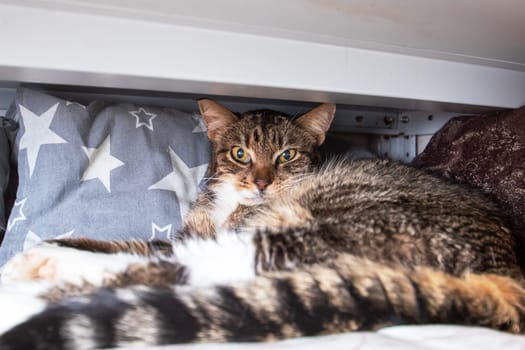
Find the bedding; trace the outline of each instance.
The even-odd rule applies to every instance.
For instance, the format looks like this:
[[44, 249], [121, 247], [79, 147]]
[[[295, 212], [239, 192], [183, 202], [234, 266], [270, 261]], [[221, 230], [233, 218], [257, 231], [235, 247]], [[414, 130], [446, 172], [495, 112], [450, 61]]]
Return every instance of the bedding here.
[[443, 325], [430, 325], [426, 326], [400, 326], [384, 328], [376, 332], [359, 332], [325, 336], [299, 338], [269, 343], [251, 343], [207, 344], [164, 346], [146, 348], [150, 350], [206, 350], [217, 349], [250, 350], [269, 349], [278, 350], [289, 349], [318, 350], [324, 348], [332, 350], [374, 350], [378, 349], [401, 350], [467, 350], [471, 349], [484, 350], [504, 349], [509, 350], [523, 350], [525, 346], [525, 336], [513, 335], [484, 328]]
[[[519, 246], [519, 251], [525, 251], [525, 107], [517, 109], [481, 116], [463, 116], [454, 118], [448, 121], [432, 138], [424, 151], [414, 159], [413, 165], [417, 167], [427, 169], [439, 175], [451, 178], [456, 181], [469, 184], [478, 187], [495, 198], [510, 216]], [[519, 254], [524, 267], [525, 265], [525, 254]]]
[[127, 103], [113, 104], [102, 101], [93, 101], [85, 105], [72, 101], [63, 100], [37, 91], [22, 88], [17, 91], [13, 107], [6, 117], [18, 123], [19, 131], [13, 134], [14, 157], [17, 161], [19, 182], [16, 199], [8, 221], [4, 240], [0, 248], [0, 266], [14, 254], [30, 247], [44, 239], [64, 237], [89, 237], [97, 239], [167, 239], [181, 226], [181, 219], [189, 208], [190, 202], [195, 199], [209, 159], [209, 142], [200, 116], [173, 109], [136, 105]]

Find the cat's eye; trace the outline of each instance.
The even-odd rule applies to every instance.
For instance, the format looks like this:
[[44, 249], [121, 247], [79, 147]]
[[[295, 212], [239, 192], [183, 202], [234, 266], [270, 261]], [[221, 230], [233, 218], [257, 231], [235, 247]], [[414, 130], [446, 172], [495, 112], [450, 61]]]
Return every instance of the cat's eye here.
[[231, 151], [231, 155], [233, 159], [241, 163], [246, 164], [250, 162], [251, 158], [249, 154], [242, 148], [238, 146], [234, 146]]
[[295, 158], [295, 157], [297, 153], [295, 149], [288, 149], [281, 153], [278, 158], [278, 162], [282, 164], [290, 161]]

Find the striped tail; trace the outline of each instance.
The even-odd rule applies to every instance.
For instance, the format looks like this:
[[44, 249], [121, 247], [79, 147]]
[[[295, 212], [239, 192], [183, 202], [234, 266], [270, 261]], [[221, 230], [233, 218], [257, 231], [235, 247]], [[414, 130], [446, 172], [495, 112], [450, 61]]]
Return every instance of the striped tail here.
[[0, 350], [37, 349], [84, 349], [139, 345], [150, 345], [195, 342], [266, 341], [293, 337], [376, 329], [388, 325], [407, 324], [442, 323], [483, 326], [523, 334], [525, 327], [525, 288], [512, 278], [489, 274], [469, 274], [459, 278], [426, 268], [419, 268], [412, 271], [398, 267], [392, 268], [349, 255], [338, 259], [333, 266], [315, 266], [300, 271], [275, 273], [259, 277], [248, 283], [199, 289], [190, 287], [176, 287], [172, 289], [153, 289], [141, 287], [113, 290], [103, 289], [87, 297], [74, 298], [53, 305], [2, 335], [0, 341]]

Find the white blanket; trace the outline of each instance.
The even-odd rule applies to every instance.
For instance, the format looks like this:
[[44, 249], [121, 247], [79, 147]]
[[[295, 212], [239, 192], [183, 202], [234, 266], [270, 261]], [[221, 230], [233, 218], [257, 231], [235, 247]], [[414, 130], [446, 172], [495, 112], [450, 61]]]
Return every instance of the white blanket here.
[[260, 350], [265, 349], [278, 350], [291, 349], [316, 350], [426, 350], [525, 350], [525, 335], [515, 335], [483, 328], [442, 325], [429, 325], [427, 326], [400, 326], [384, 328], [376, 332], [359, 332], [336, 335], [313, 337], [306, 337], [281, 341], [272, 343], [240, 343], [218, 344], [197, 344], [141, 348], [152, 350], [210, 350], [215, 349], [224, 350], [228, 349], [237, 350]]

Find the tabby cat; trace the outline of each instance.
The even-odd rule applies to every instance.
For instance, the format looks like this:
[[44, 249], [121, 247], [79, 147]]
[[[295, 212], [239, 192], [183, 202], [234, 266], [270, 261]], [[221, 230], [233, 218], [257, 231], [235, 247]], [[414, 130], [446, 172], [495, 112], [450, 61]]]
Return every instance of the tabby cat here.
[[517, 333], [525, 332], [525, 284], [516, 259], [515, 246], [504, 215], [479, 192], [446, 182], [418, 170], [385, 160], [335, 161], [314, 169], [318, 147], [322, 144], [335, 112], [335, 105], [323, 104], [296, 119], [272, 111], [258, 111], [238, 116], [211, 100], [200, 100], [199, 106], [207, 126], [214, 153], [209, 172], [210, 181], [186, 219], [179, 240], [172, 242], [62, 240], [50, 241], [16, 256], [7, 265], [2, 276], [4, 285], [0, 291], [0, 308], [4, 316], [0, 320], [0, 349], [81, 349], [191, 342], [264, 341], [293, 337], [373, 329], [396, 324], [449, 323], [485, 326]]

